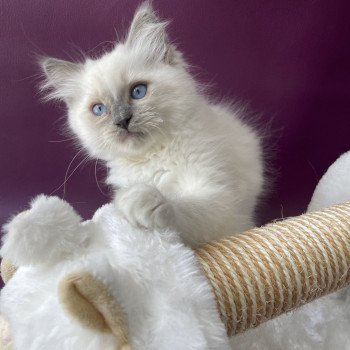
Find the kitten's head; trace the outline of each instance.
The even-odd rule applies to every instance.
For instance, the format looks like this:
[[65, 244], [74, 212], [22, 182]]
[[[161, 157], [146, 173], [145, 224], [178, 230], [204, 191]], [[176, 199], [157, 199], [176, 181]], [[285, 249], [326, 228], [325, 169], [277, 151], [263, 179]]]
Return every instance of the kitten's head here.
[[92, 156], [108, 161], [112, 160], [119, 156], [133, 156], [142, 154], [169, 141], [179, 130], [183, 129], [195, 105], [196, 93], [196, 84], [187, 71], [182, 55], [168, 40], [166, 32], [166, 22], [161, 22], [148, 4], [144, 3], [136, 12], [125, 41], [116, 44], [115, 48], [98, 59], [88, 59], [82, 63], [74, 63], [47, 57], [41, 61], [46, 78], [44, 88], [49, 91], [48, 97], [65, 101], [68, 107], [69, 126]]

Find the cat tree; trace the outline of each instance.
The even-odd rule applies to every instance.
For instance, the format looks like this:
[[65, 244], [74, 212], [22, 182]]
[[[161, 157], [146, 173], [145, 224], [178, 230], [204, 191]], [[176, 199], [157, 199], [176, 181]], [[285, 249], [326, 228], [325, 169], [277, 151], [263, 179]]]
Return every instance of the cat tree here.
[[[255, 228], [239, 235], [229, 237], [209, 243], [195, 250], [200, 265], [211, 285], [216, 298], [218, 310], [230, 336], [237, 334], [305, 304], [347, 286], [350, 282], [350, 202], [282, 221], [278, 221], [260, 228]], [[99, 312], [103, 313], [103, 307], [99, 308], [98, 301], [93, 299], [86, 290], [86, 284], [80, 279], [79, 283], [73, 278], [64, 287], [69, 298], [76, 301], [76, 293], [88, 300]], [[109, 325], [113, 334], [119, 338], [124, 350], [128, 348], [127, 333], [127, 320], [121, 308], [118, 308], [119, 315], [113, 321], [113, 326]], [[91, 284], [91, 280], [87, 279], [87, 283]], [[103, 287], [98, 286], [103, 292]]]

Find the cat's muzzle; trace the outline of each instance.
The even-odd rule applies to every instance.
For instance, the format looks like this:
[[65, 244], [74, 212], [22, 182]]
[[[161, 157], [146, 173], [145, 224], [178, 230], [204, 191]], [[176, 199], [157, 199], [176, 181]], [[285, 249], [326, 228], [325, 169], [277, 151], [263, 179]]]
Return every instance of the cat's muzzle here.
[[116, 120], [115, 119], [114, 124], [118, 127], [123, 129], [128, 130], [129, 125], [132, 118], [132, 115], [130, 115], [122, 119]]

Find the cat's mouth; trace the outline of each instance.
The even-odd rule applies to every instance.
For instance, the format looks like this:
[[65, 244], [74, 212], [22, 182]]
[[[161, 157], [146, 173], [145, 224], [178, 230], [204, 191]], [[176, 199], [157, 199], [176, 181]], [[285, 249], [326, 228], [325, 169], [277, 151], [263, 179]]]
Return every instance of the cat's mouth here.
[[132, 139], [137, 139], [144, 138], [145, 134], [143, 132], [139, 131], [134, 131], [127, 129], [123, 129], [118, 132], [119, 135], [118, 135], [122, 142], [123, 141], [124, 141]]

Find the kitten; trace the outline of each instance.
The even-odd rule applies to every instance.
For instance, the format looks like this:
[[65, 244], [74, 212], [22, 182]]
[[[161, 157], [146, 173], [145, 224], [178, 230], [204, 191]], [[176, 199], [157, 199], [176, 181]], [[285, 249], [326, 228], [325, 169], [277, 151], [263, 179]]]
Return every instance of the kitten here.
[[136, 12], [125, 41], [118, 43], [112, 51], [97, 59], [88, 59], [83, 63], [73, 63], [51, 58], [43, 58], [42, 65], [46, 78], [44, 89], [49, 90], [48, 98], [64, 100], [67, 104], [69, 125], [89, 154], [106, 162], [109, 172], [107, 182], [116, 189], [115, 203], [120, 211], [132, 224], [149, 229], [170, 227], [179, 231], [187, 244], [193, 245], [229, 234], [240, 232], [253, 226], [253, 213], [264, 181], [261, 143], [257, 134], [252, 128], [241, 121], [238, 114], [223, 104], [212, 104], [202, 92], [200, 86], [192, 77], [181, 53], [169, 42], [166, 30], [167, 22], [160, 21], [148, 3], [143, 3]]

